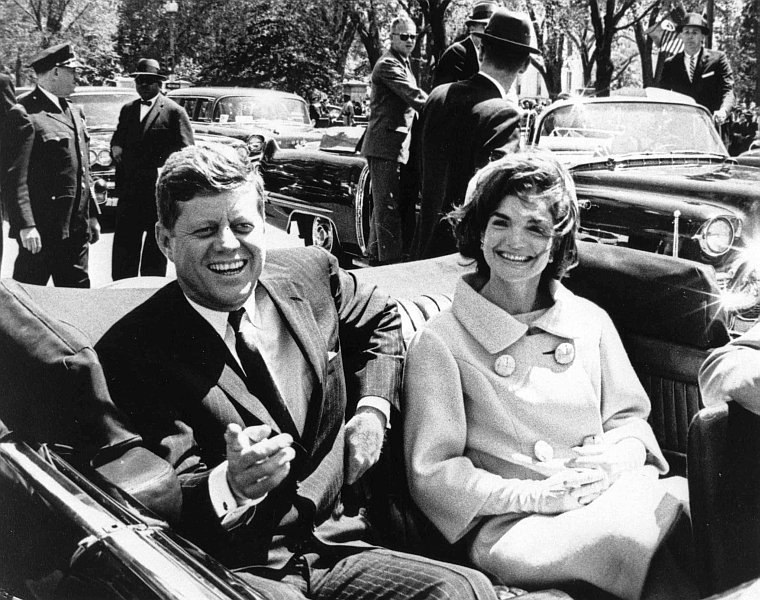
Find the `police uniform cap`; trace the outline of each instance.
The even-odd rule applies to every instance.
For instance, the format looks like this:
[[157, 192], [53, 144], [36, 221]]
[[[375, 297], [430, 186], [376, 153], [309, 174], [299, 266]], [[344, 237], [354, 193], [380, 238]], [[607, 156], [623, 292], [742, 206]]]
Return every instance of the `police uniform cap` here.
[[63, 43], [44, 49], [32, 58], [28, 65], [38, 73], [43, 73], [59, 66], [74, 68], [80, 68], [84, 66], [77, 58], [70, 43]]

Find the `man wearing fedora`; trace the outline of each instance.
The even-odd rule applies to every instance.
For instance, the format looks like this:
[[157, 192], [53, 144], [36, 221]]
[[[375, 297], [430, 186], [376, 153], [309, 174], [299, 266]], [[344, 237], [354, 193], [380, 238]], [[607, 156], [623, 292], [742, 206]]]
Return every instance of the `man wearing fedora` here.
[[433, 87], [446, 83], [450, 83], [470, 78], [478, 72], [480, 67], [478, 52], [480, 45], [480, 38], [477, 34], [482, 33], [497, 6], [495, 2], [489, 1], [475, 3], [472, 12], [465, 24], [468, 28], [469, 35], [462, 41], [453, 43], [444, 51], [435, 67], [433, 78]]
[[99, 240], [98, 210], [91, 184], [88, 143], [89, 139], [81, 107], [69, 103], [66, 98], [75, 90], [76, 69], [83, 66], [77, 59], [70, 44], [63, 43], [41, 51], [29, 62], [37, 76], [37, 84], [33, 90], [19, 99], [10, 109], [2, 125], [0, 155], [2, 174], [0, 189], [10, 224], [10, 236], [17, 239], [19, 247], [12, 278], [25, 283], [46, 285], [51, 276], [56, 286], [73, 287], [89, 287], [88, 260], [89, 244]]
[[154, 232], [157, 219], [155, 187], [159, 171], [170, 154], [195, 143], [188, 115], [184, 109], [161, 93], [161, 85], [166, 76], [161, 73], [158, 61], [142, 57], [138, 62], [136, 72], [132, 73], [140, 99], [124, 105], [121, 110], [117, 127], [111, 141], [111, 151], [116, 167], [116, 185], [119, 198], [112, 254], [112, 279], [116, 280], [136, 276], [165, 276], [167, 262], [157, 245]]
[[733, 106], [735, 99], [733, 89], [734, 81], [731, 67], [724, 52], [703, 48], [703, 41], [710, 31], [707, 22], [699, 13], [688, 13], [685, 18], [676, 28], [683, 43], [684, 49], [667, 60], [664, 64], [659, 87], [690, 96], [698, 103], [705, 106], [713, 115], [718, 126], [725, 121]]
[[520, 109], [506, 97], [517, 77], [529, 67], [531, 54], [540, 54], [531, 39], [532, 26], [528, 16], [497, 7], [482, 33], [475, 34], [481, 38], [481, 63], [479, 72], [469, 79], [434, 88], [421, 113], [421, 169], [422, 195], [419, 215], [412, 248], [412, 258], [419, 259], [444, 255], [457, 251], [453, 233], [443, 218], [454, 206], [463, 203], [468, 182], [474, 173], [488, 162], [493, 151], [505, 147], [517, 150], [520, 133]]

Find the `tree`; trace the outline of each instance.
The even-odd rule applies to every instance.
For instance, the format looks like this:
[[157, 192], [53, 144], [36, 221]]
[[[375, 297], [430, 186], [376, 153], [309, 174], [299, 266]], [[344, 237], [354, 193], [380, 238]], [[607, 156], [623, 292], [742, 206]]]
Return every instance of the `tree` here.
[[736, 94], [738, 99], [746, 102], [753, 101], [760, 106], [760, 43], [757, 38], [760, 34], [760, 26], [758, 22], [760, 18], [760, 0], [746, 0], [742, 10], [737, 33], [738, 48], [735, 53], [729, 51], [729, 56], [734, 55], [732, 65], [734, 69]]
[[617, 33], [634, 25], [642, 19], [646, 18], [660, 0], [655, 0], [642, 8], [639, 15], [633, 15], [625, 22], [621, 23], [631, 10], [638, 0], [603, 0], [605, 5], [601, 6], [602, 0], [589, 0], [590, 18], [595, 40], [596, 81], [595, 86], [598, 95], [609, 95], [615, 69], [612, 57], [613, 44]]
[[84, 80], [100, 80], [113, 74], [115, 63], [113, 59], [113, 35], [116, 29], [116, 0], [0, 0], [0, 62], [15, 72], [18, 86], [26, 83], [23, 68], [34, 55], [42, 49], [66, 41], [73, 44], [81, 58], [89, 67], [82, 72]]

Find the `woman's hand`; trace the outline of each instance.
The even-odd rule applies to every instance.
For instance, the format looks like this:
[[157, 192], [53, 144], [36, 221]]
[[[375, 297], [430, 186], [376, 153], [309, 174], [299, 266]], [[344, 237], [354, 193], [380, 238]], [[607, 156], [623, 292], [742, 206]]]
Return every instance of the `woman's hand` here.
[[604, 470], [611, 483], [617, 480], [623, 472], [640, 470], [644, 466], [646, 459], [646, 449], [642, 441], [636, 438], [624, 438], [613, 445], [599, 440], [599, 436], [593, 436], [594, 440], [584, 440], [584, 444], [573, 449], [577, 456], [567, 463], [567, 467], [578, 468], [592, 468]]
[[597, 469], [567, 469], [541, 481], [532, 482], [535, 486], [533, 491], [535, 507], [535, 512], [546, 514], [557, 514], [580, 508], [590, 503], [601, 495], [609, 487], [609, 482], [604, 471]]

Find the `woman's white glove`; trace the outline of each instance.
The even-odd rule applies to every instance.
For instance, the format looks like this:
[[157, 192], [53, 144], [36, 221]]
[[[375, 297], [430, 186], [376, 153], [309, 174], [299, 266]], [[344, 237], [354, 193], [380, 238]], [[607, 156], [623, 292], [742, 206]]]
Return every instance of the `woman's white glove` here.
[[601, 495], [609, 487], [609, 482], [604, 472], [596, 469], [568, 469], [555, 474], [544, 480], [529, 482], [534, 485], [533, 496], [533, 512], [545, 514], [557, 514], [580, 508], [590, 503]]
[[646, 460], [646, 447], [638, 438], [625, 438], [613, 444], [608, 443], [600, 440], [599, 436], [593, 436], [585, 439], [582, 446], [574, 447], [573, 452], [577, 455], [567, 463], [567, 467], [601, 469], [606, 473], [611, 483], [614, 483], [624, 472], [640, 470], [644, 465]]

